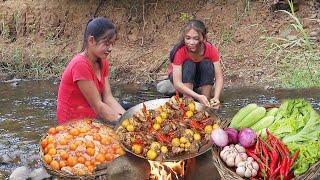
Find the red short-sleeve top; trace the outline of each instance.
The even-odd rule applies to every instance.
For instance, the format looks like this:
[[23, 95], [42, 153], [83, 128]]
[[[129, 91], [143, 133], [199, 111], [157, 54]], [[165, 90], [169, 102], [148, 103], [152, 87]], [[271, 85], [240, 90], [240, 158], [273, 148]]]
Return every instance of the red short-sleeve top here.
[[93, 110], [80, 90], [76, 82], [80, 80], [86, 80], [93, 81], [101, 97], [103, 93], [105, 85], [105, 79], [109, 74], [109, 63], [107, 59], [101, 60], [101, 76], [100, 81], [97, 77], [92, 66], [89, 61], [85, 56], [78, 54], [70, 61], [63, 73], [59, 87], [58, 93], [57, 104], [57, 115], [58, 125], [67, 122], [65, 121], [74, 120], [88, 118], [96, 118], [97, 114]]
[[[184, 45], [175, 53], [173, 62], [169, 65], [168, 72], [168, 74], [172, 73], [173, 68], [172, 65], [172, 64], [177, 65], [181, 65], [187, 60], [193, 60], [194, 62], [198, 63], [201, 61], [197, 61], [191, 58], [189, 54], [186, 46]], [[209, 59], [213, 62], [216, 62], [220, 60], [220, 56], [217, 48], [212, 44], [208, 42], [205, 42], [204, 55], [204, 59]]]

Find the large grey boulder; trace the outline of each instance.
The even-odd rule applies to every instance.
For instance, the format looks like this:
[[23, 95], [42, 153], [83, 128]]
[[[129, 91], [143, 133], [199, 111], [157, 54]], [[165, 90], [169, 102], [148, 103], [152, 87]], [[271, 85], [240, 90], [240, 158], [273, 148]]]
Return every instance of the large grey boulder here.
[[161, 81], [156, 85], [157, 91], [163, 94], [171, 94], [175, 93], [175, 89], [173, 85], [169, 79], [165, 79], [167, 80], [163, 80]]
[[29, 168], [25, 166], [21, 166], [21, 167], [16, 168], [12, 173], [9, 178], [9, 180], [26, 180], [29, 176], [30, 170]]

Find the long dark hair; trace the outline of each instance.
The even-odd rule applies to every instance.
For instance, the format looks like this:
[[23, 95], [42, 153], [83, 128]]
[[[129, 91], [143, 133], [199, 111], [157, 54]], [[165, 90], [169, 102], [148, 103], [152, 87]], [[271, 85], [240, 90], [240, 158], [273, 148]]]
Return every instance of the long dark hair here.
[[204, 23], [200, 20], [192, 19], [194, 20], [191, 20], [186, 24], [182, 30], [181, 36], [179, 42], [176, 44], [174, 46], [171, 50], [169, 54], [169, 58], [172, 63], [175, 55], [178, 50], [185, 45], [184, 38], [185, 34], [190, 30], [193, 29], [199, 33], [199, 34], [203, 34], [202, 35], [205, 40], [207, 37], [207, 29]]
[[116, 35], [117, 35], [117, 31], [115, 26], [112, 22], [112, 21], [104, 17], [96, 17], [98, 18], [90, 19], [88, 21], [85, 29], [83, 41], [83, 45], [81, 51], [82, 52], [87, 48], [87, 44], [89, 36], [93, 36], [94, 38], [97, 42], [103, 39], [105, 39], [109, 40]]

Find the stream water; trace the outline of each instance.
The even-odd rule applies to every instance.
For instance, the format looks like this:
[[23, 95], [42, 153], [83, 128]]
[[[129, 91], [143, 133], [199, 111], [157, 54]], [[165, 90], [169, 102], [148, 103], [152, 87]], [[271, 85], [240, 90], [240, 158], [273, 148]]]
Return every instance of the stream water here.
[[[8, 178], [13, 170], [18, 167], [24, 165], [33, 168], [37, 168], [42, 166], [39, 159], [38, 144], [40, 138], [44, 135], [49, 127], [56, 126], [56, 120], [55, 116], [58, 85], [51, 81], [10, 81], [10, 82], [0, 82], [0, 175], [0, 179], [4, 179]], [[273, 103], [277, 103], [286, 98], [304, 98], [310, 102], [316, 110], [320, 111], [320, 89], [294, 89], [290, 90], [286, 89], [276, 90], [252, 89], [250, 88], [242, 89], [228, 89], [224, 91], [222, 99], [223, 105], [218, 112], [221, 119], [226, 119], [235, 114], [238, 109], [249, 103], [254, 102], [260, 104]], [[125, 103], [137, 104], [144, 101], [164, 97], [164, 96], [156, 92], [153, 87], [137, 87], [131, 86], [119, 86], [113, 87], [113, 94], [121, 101]], [[7, 156], [7, 161], [2, 158]]]

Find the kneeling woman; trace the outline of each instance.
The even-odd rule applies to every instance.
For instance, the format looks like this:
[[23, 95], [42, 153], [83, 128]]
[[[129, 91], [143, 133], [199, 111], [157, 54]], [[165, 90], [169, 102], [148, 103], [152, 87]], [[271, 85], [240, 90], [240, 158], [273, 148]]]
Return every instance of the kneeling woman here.
[[[169, 77], [175, 88], [186, 96], [192, 97], [204, 105], [209, 106], [209, 100], [211, 97], [211, 93], [214, 83], [215, 86], [213, 98], [215, 102], [214, 107], [219, 109], [221, 91], [223, 87], [223, 79], [222, 70], [220, 62], [219, 53], [216, 47], [210, 43], [206, 41], [207, 30], [203, 22], [198, 20], [191, 20], [185, 25], [180, 42], [174, 46], [170, 53], [170, 59], [172, 63], [169, 67]], [[197, 88], [201, 89], [199, 94], [193, 90]]]
[[106, 18], [100, 17], [89, 21], [85, 30], [83, 47], [80, 53], [73, 57], [66, 68], [62, 76], [58, 92], [57, 111], [57, 119], [59, 124], [72, 120], [88, 118], [101, 118], [110, 121], [116, 121], [125, 111], [113, 96], [111, 90], [109, 82], [109, 63], [107, 57], [111, 52], [114, 42], [116, 41], [117, 33], [116, 29], [112, 22]]

